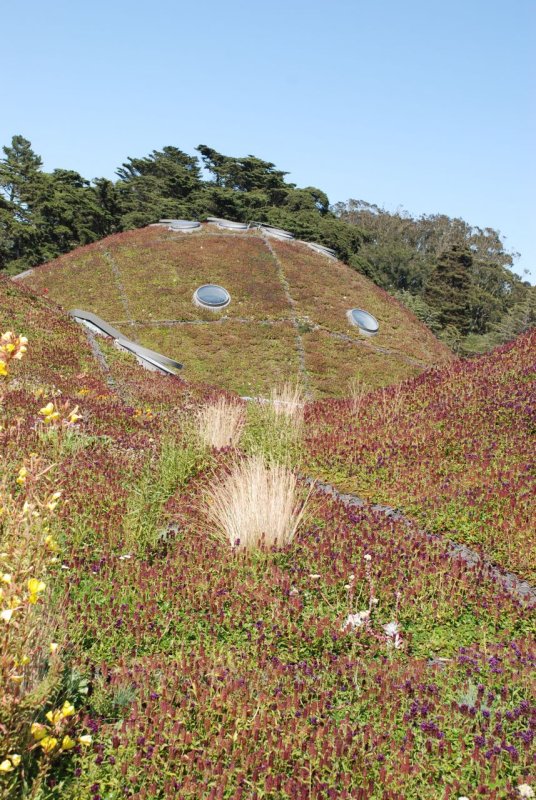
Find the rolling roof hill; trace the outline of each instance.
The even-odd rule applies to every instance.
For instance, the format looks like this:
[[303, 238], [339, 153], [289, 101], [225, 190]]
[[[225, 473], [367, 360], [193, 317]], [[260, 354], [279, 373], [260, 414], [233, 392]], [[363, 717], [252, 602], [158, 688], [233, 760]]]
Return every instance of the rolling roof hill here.
[[[204, 494], [238, 455], [231, 450], [198, 450], [187, 436], [188, 417], [219, 391], [140, 369], [130, 356], [99, 340], [101, 360], [91, 347], [92, 335], [32, 291], [0, 278], [0, 333], [7, 329], [28, 337], [28, 352], [0, 386], [0, 446], [5, 507], [1, 530], [13, 531], [6, 517], [59, 489], [60, 502], [52, 517], [31, 514], [33, 530], [54, 533], [55, 553], [44, 579], [39, 602], [26, 604], [38, 618], [36, 645], [24, 649], [49, 670], [33, 693], [34, 660], [15, 666], [25, 681], [14, 683], [22, 731], [57, 707], [67, 691], [73, 692], [72, 735], [94, 736], [87, 746], [62, 752], [56, 737], [51, 786], [59, 800], [94, 797], [126, 784], [132, 798], [223, 798], [209, 787], [225, 785], [228, 798], [244, 798], [244, 784], [268, 798], [395, 798], [443, 800], [468, 792], [490, 800], [521, 796], [517, 788], [529, 781], [534, 760], [534, 592], [523, 599], [504, 575], [496, 577], [452, 553], [443, 536], [433, 537], [365, 503], [356, 507], [316, 487], [304, 528], [284, 549], [237, 557], [226, 542], [210, 534], [202, 508]], [[309, 404], [302, 468], [365, 493], [368, 472], [389, 498], [406, 500], [401, 491], [414, 492], [412, 513], [440, 488], [438, 509], [451, 510], [444, 499], [467, 500], [467, 523], [480, 518], [490, 535], [481, 540], [484, 552], [529, 577], [531, 537], [525, 523], [534, 507], [528, 479], [534, 339], [534, 332], [482, 359], [452, 365], [355, 401], [326, 400]], [[50, 403], [63, 415], [77, 407], [77, 424], [44, 423], [41, 406]], [[4, 797], [29, 797], [18, 790], [28, 773], [14, 770], [3, 774]], [[28, 586], [26, 552], [21, 570], [3, 577], [3, 587]], [[373, 626], [348, 627], [344, 620], [361, 615], [368, 599]], [[27, 740], [19, 750], [31, 767], [41, 750]], [[391, 643], [393, 626], [401, 632], [402, 646]], [[478, 545], [466, 525], [461, 537]], [[50, 657], [51, 629], [57, 651]]]
[[[299, 376], [316, 397], [346, 394], [349, 379], [358, 375], [369, 388], [388, 385], [418, 374], [429, 366], [448, 361], [452, 354], [414, 315], [373, 283], [345, 265], [313, 251], [304, 243], [277, 240], [253, 229], [245, 232], [223, 231], [209, 224], [190, 234], [171, 231], [166, 226], [153, 226], [112, 236], [97, 243], [76, 250], [32, 271], [21, 280], [35, 290], [40, 290], [67, 309], [76, 307], [95, 313], [121, 331], [128, 338], [185, 364], [184, 378], [209, 382], [243, 394], [267, 394], [273, 385]], [[211, 283], [223, 286], [231, 295], [231, 303], [219, 312], [198, 307], [191, 301], [198, 286]], [[347, 320], [346, 312], [355, 307], [365, 309], [379, 320], [379, 332], [373, 337], [365, 336]]]
[[532, 581], [536, 580], [536, 553], [534, 545], [534, 460], [536, 352], [536, 328], [480, 358], [458, 361], [404, 383], [351, 400], [326, 400], [310, 404], [307, 418], [309, 470], [345, 491], [354, 492], [371, 501], [391, 504], [405, 511], [431, 531], [446, 535], [479, 549], [505, 568], [510, 568]]

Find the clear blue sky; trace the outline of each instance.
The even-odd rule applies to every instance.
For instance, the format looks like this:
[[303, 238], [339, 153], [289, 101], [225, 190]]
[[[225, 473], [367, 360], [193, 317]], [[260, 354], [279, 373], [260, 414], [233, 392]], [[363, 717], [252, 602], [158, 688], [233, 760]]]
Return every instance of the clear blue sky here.
[[509, 249], [523, 253], [515, 271], [531, 270], [531, 282], [536, 282], [536, 165], [535, 84], [536, 0], [367, 0], [293, 0], [205, 2], [98, 0], [82, 3], [75, 0], [30, 0], [2, 5], [1, 15], [3, 76], [0, 80], [0, 144], [7, 144], [17, 132], [30, 139], [48, 171], [56, 167], [74, 168], [88, 178], [111, 176], [127, 156], [141, 156], [169, 144], [191, 153], [200, 142], [229, 155], [255, 154], [290, 172], [289, 179], [301, 186], [316, 185], [327, 192], [331, 202], [354, 198], [413, 213], [443, 213], [460, 216], [475, 226], [499, 228]]

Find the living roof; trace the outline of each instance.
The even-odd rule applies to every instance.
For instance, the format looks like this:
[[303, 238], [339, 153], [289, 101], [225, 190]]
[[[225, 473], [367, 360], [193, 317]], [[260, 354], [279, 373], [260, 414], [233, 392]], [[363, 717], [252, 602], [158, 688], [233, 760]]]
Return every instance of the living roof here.
[[[279, 241], [256, 231], [223, 231], [207, 224], [198, 231], [185, 235], [156, 226], [116, 235], [77, 250], [37, 269], [23, 279], [25, 284], [46, 294], [67, 309], [76, 307], [96, 313], [131, 339], [184, 363], [186, 377], [205, 380], [240, 393], [263, 394], [274, 384], [295, 376], [302, 379], [315, 397], [345, 395], [347, 379], [359, 373], [370, 387], [387, 385], [449, 360], [453, 355], [411, 312], [363, 276], [347, 266], [312, 251], [304, 243]], [[231, 303], [217, 314], [192, 303], [195, 290], [205, 283], [219, 284], [231, 294]], [[365, 337], [347, 320], [346, 311], [356, 306], [371, 312], [380, 322], [379, 332], [372, 340]], [[329, 364], [329, 382], [318, 365]]]
[[[59, 568], [49, 576], [55, 593], [44, 592], [57, 637], [65, 685], [18, 707], [28, 726], [67, 697], [76, 704], [76, 732], [92, 731], [93, 746], [60, 754], [52, 763], [50, 790], [59, 800], [125, 794], [140, 798], [268, 798], [414, 800], [478, 795], [493, 800], [519, 795], [517, 787], [531, 780], [534, 752], [534, 611], [507, 583], [452, 552], [444, 537], [429, 537], [414, 524], [315, 490], [307, 522], [293, 543], [281, 550], [235, 555], [207, 530], [201, 500], [216, 476], [228, 471], [235, 453], [194, 451], [184, 421], [220, 390], [146, 372], [104, 339], [98, 359], [84, 330], [41, 297], [1, 279], [0, 314], [2, 326], [28, 336], [28, 353], [13, 368], [0, 409], [3, 478], [21, 506], [27, 486], [16, 483], [19, 468], [36, 454], [48, 468], [41, 478], [49, 491], [59, 487], [63, 495], [51, 528], [61, 544]], [[397, 499], [405, 482], [413, 493], [415, 517], [427, 494], [442, 488], [443, 518], [449, 513], [448, 479], [453, 479], [455, 501], [479, 473], [481, 493], [464, 495], [474, 515], [498, 508], [492, 536], [480, 542], [483, 556], [500, 554], [504, 567], [529, 574], [528, 563], [516, 559], [516, 549], [528, 551], [528, 537], [509, 542], [515, 526], [495, 524], [509, 514], [519, 526], [531, 501], [526, 463], [531, 420], [530, 393], [535, 332], [485, 358], [451, 365], [365, 399], [313, 402], [307, 409], [306, 471], [370, 496]], [[370, 573], [373, 580], [379, 631], [397, 616], [404, 648], [387, 647], [383, 636], [342, 630], [348, 613], [368, 606]], [[40, 420], [39, 409], [46, 401], [79, 405], [80, 420], [68, 439], [55, 438]], [[153, 538], [143, 539], [134, 527], [140, 521], [153, 523]], [[41, 752], [36, 747], [22, 751], [26, 765]], [[174, 483], [163, 467], [172, 454]], [[0, 778], [16, 781], [17, 772]]]

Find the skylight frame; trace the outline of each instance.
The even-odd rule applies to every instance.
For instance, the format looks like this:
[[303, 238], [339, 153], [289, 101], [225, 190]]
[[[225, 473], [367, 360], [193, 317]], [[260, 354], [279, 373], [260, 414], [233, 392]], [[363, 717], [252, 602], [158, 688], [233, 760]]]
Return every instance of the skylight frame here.
[[[359, 332], [367, 336], [374, 336], [378, 334], [380, 327], [379, 321], [369, 312], [361, 308], [355, 307], [347, 311], [347, 318], [352, 325], [358, 328]], [[360, 319], [356, 319], [356, 315], [360, 315]]]
[[[196, 289], [193, 295], [193, 302], [197, 307], [216, 312], [220, 311], [228, 307], [231, 302], [231, 296], [226, 288], [216, 284], [208, 283], [200, 286]], [[199, 293], [204, 289], [215, 289], [225, 294], [225, 300], [220, 304], [208, 303], [203, 300]]]

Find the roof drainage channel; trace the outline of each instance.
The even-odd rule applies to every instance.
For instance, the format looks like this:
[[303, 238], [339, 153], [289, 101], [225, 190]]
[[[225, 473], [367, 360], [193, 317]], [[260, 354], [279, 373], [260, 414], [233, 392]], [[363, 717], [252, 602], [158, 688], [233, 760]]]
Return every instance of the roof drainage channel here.
[[302, 475], [302, 479], [309, 485], [313, 485], [316, 490], [322, 493], [333, 497], [347, 507], [369, 508], [374, 512], [384, 515], [395, 522], [400, 522], [427, 540], [442, 544], [449, 557], [453, 559], [460, 559], [468, 568], [481, 570], [484, 576], [499, 583], [506, 590], [523, 602], [527, 603], [530, 608], [536, 607], [536, 588], [527, 581], [497, 565], [463, 543], [456, 542], [440, 535], [421, 528], [412, 519], [408, 517], [399, 509], [380, 504], [371, 504], [366, 500], [355, 495], [340, 492], [336, 487], [331, 484]]
[[170, 374], [175, 375], [176, 370], [182, 369], [183, 365], [180, 363], [149, 349], [143, 347], [129, 340], [121, 338], [116, 340], [116, 344], [120, 349], [124, 349], [134, 354], [140, 360], [163, 372]]
[[16, 281], [21, 280], [27, 277], [33, 273], [35, 271], [33, 267], [15, 275], [11, 276], [11, 280]]
[[284, 240], [293, 240], [295, 237], [291, 232], [271, 226], [260, 224], [259, 227], [262, 232], [267, 235], [277, 239]]
[[311, 242], [301, 241], [299, 242], [305, 245], [319, 254], [324, 255], [330, 258], [335, 260], [337, 259], [336, 252], [332, 249], [320, 244]]
[[79, 309], [74, 309], [69, 311], [69, 315], [79, 322], [84, 323], [91, 323], [87, 327], [100, 334], [111, 337], [115, 339], [125, 339], [124, 335], [119, 331], [96, 315], [91, 312], [89, 312]]
[[114, 339], [120, 347], [134, 354], [152, 367], [168, 374], [175, 374], [177, 370], [182, 369], [182, 364], [168, 357], [144, 347], [130, 340], [126, 339], [122, 333], [91, 312], [87, 312], [79, 309], [74, 309], [69, 312], [70, 316], [80, 323], [85, 325], [91, 331], [100, 335], [108, 336]]

